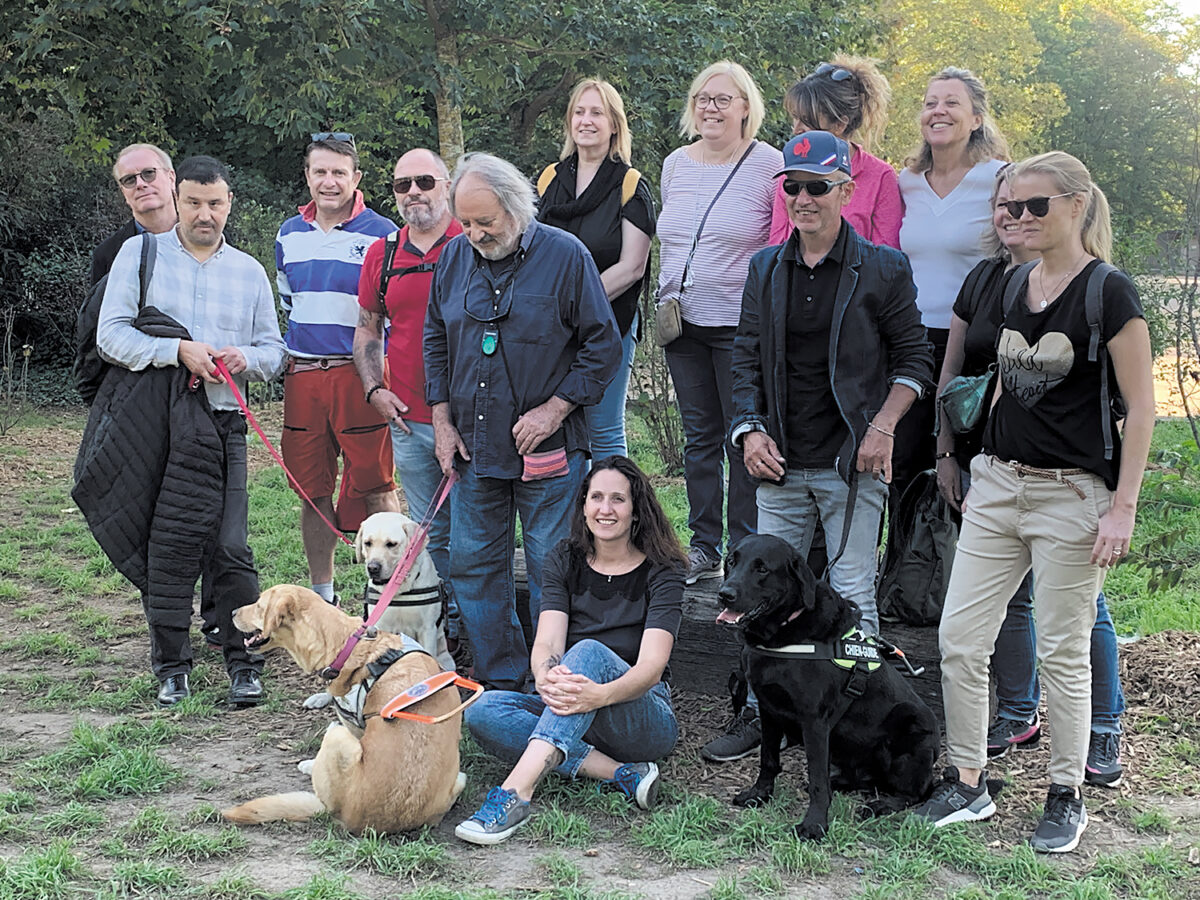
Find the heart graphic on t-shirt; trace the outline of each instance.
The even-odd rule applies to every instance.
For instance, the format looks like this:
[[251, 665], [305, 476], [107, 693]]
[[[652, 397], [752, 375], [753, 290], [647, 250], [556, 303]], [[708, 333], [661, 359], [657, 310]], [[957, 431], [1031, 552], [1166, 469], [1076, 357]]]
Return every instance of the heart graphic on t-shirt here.
[[1060, 383], [1071, 370], [1075, 357], [1074, 348], [1068, 336], [1060, 332], [1048, 332], [1030, 347], [1023, 334], [1006, 328], [1002, 330], [998, 348], [998, 363], [1005, 390], [1012, 394], [1022, 406], [1031, 410], [1048, 391]]

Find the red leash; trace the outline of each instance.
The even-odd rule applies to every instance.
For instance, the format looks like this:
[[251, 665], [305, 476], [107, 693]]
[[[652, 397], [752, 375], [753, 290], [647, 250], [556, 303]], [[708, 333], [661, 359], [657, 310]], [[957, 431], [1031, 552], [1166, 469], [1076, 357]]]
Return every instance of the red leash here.
[[[219, 374], [223, 376], [242, 412], [268, 451], [283, 470], [290, 483], [321, 519], [339, 539], [349, 547], [355, 546], [315, 505], [286, 466], [281, 456], [270, 442], [253, 413], [249, 409], [224, 361], [218, 357], [212, 359]], [[198, 376], [194, 376], [193, 380], [198, 380]]]

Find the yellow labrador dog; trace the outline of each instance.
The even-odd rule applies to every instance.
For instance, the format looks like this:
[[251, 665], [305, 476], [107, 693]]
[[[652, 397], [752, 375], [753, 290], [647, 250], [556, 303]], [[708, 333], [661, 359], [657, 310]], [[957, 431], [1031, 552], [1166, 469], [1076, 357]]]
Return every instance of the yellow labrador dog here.
[[[460, 713], [436, 724], [381, 719], [378, 713], [390, 699], [440, 670], [435, 660], [424, 652], [410, 652], [413, 645], [401, 636], [379, 632], [375, 638], [358, 642], [338, 677], [329, 683], [329, 691], [337, 700], [349, 699], [364, 727], [333, 723], [327, 731], [311, 770], [313, 793], [299, 792], [265, 796], [222, 811], [223, 818], [238, 824], [256, 824], [284, 819], [302, 821], [326, 809], [355, 834], [368, 827], [380, 832], [406, 831], [439, 823], [466, 784], [459, 770]], [[279, 585], [264, 591], [256, 603], [234, 611], [234, 626], [250, 635], [245, 644], [255, 652], [284, 649], [306, 673], [318, 672], [333, 661], [362, 620], [341, 612], [310, 590], [292, 585]], [[459, 704], [456, 690], [444, 690], [423, 699], [414, 710], [434, 717], [451, 711]], [[347, 721], [342, 702], [339, 717]], [[383, 663], [398, 657], [381, 671]]]

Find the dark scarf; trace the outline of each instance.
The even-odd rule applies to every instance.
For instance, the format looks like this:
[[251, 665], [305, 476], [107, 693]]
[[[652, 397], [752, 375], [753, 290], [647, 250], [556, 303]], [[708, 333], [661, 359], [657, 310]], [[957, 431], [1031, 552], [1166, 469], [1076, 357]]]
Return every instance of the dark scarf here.
[[[539, 211], [538, 220], [547, 224], [562, 228], [570, 221], [584, 216], [593, 211], [615, 190], [619, 189], [629, 166], [622, 162], [615, 161], [606, 156], [589, 185], [579, 197], [574, 197], [578, 168], [578, 154], [574, 153], [560, 163]], [[565, 202], [546, 203], [556, 195], [570, 197]]]

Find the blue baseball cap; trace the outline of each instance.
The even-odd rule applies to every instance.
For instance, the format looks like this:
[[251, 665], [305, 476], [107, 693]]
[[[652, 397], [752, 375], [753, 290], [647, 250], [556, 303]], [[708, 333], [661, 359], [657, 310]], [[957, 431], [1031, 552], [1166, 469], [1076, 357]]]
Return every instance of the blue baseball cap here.
[[810, 131], [798, 135], [789, 140], [783, 149], [784, 168], [775, 177], [791, 172], [799, 171], [822, 175], [827, 175], [837, 171], [843, 171], [847, 176], [852, 176], [850, 147], [847, 142], [826, 131]]

